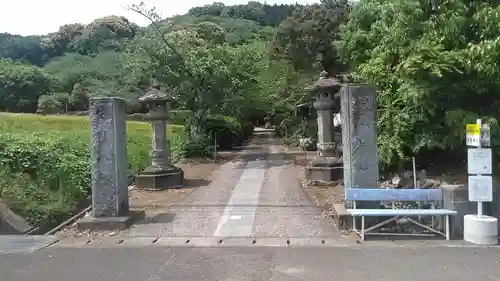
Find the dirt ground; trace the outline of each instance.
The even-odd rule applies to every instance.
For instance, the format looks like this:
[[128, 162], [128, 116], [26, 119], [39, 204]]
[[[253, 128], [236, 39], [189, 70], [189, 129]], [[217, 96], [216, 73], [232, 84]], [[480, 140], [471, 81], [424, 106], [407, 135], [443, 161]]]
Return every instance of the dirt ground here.
[[305, 169], [309, 162], [317, 155], [317, 151], [309, 151], [305, 152], [296, 148], [288, 148], [287, 153], [294, 156], [295, 160], [295, 164], [300, 170], [299, 178], [302, 180], [303, 189], [307, 197], [316, 205], [321, 208], [325, 216], [330, 217], [331, 215], [333, 204], [342, 203], [344, 196], [344, 190], [341, 183], [334, 185], [316, 185], [307, 181], [305, 177]]
[[[340, 204], [344, 202], [344, 189], [342, 183], [334, 185], [315, 185], [305, 180], [305, 168], [312, 159], [317, 156], [317, 151], [311, 151], [305, 152], [297, 148], [288, 148], [287, 153], [295, 157], [295, 163], [299, 168], [301, 172], [300, 177], [303, 183], [303, 189], [306, 194], [315, 204], [321, 208], [326, 216], [331, 216], [333, 204]], [[429, 165], [427, 172], [428, 178], [439, 181], [445, 182], [449, 184], [463, 184], [467, 183], [467, 177], [465, 163], [456, 163], [444, 165], [441, 163], [434, 165]], [[389, 178], [382, 180], [388, 180]]]
[[[149, 191], [132, 188], [129, 192], [130, 206], [131, 210], [145, 210], [146, 216], [144, 220], [150, 219], [172, 204], [179, 203], [195, 189], [195, 188], [208, 185], [210, 182], [209, 178], [211, 173], [219, 168], [223, 164], [237, 157], [239, 153], [227, 152], [220, 152], [216, 161], [209, 159], [187, 159], [176, 165], [183, 169], [185, 181], [182, 188], [159, 191]], [[79, 232], [76, 228], [75, 223], [73, 223], [55, 234], [62, 236], [112, 236], [116, 234], [115, 232], [93, 232], [89, 231], [83, 232]]]
[[184, 178], [185, 176], [184, 186], [181, 188], [162, 191], [149, 191], [137, 189], [132, 189], [130, 193], [130, 203], [132, 209], [144, 209], [146, 213], [146, 220], [154, 216], [172, 204], [180, 202], [193, 191], [197, 187], [207, 186], [210, 182], [209, 175], [223, 164], [233, 158], [231, 154], [225, 153], [220, 156], [215, 163], [212, 159], [188, 159], [177, 165], [179, 167], [184, 171]]

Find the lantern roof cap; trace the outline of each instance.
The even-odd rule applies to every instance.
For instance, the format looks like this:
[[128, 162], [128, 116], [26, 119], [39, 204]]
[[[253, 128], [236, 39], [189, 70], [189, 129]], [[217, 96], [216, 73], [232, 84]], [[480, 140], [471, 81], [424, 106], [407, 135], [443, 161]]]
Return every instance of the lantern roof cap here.
[[149, 86], [146, 90], [144, 95], [138, 98], [140, 102], [148, 103], [161, 102], [167, 102], [173, 100], [166, 93], [151, 86]]
[[342, 83], [337, 79], [333, 77], [329, 77], [328, 73], [326, 71], [322, 71], [320, 75], [320, 78], [311, 86], [307, 87], [306, 90], [312, 93], [320, 92], [333, 91], [338, 91], [342, 85]]

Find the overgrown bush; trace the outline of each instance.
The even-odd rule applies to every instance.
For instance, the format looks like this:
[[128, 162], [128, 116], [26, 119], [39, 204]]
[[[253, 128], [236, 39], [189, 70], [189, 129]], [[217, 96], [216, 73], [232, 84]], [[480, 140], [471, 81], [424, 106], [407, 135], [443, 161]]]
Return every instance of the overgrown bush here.
[[88, 195], [90, 183], [89, 170], [89, 151], [88, 147], [85, 143], [67, 136], [59, 137], [52, 137], [48, 138], [43, 136], [31, 135], [0, 134], [0, 165], [7, 168], [14, 173], [21, 173], [29, 175], [33, 180], [45, 184], [52, 190], [56, 190], [62, 187], [68, 187], [67, 191], [77, 194], [83, 198]]
[[242, 127], [242, 131], [243, 141], [251, 137], [253, 133], [254, 129], [254, 125], [252, 122], [248, 121], [240, 121]]
[[[89, 198], [90, 192], [90, 161], [89, 132], [90, 126], [88, 117], [60, 116], [42, 116], [26, 114], [0, 114], [0, 197], [8, 200], [19, 213], [38, 225], [53, 226], [73, 213], [82, 201]], [[150, 163], [151, 128], [148, 123], [132, 122], [127, 122], [127, 156], [129, 181], [133, 181], [136, 174]], [[180, 157], [178, 147], [183, 144], [182, 135], [184, 128], [180, 126], [168, 126], [168, 133], [172, 149], [172, 159], [177, 161]]]
[[189, 137], [188, 133], [184, 133], [184, 134], [177, 138], [178, 142], [174, 147], [172, 153], [178, 157], [178, 159], [193, 157], [209, 157], [209, 158], [213, 157], [215, 151], [214, 147], [214, 143], [212, 139], [208, 135], [198, 140], [194, 140]]
[[49, 184], [42, 181], [38, 181], [26, 174], [18, 172], [16, 173], [6, 167], [0, 167], [0, 198], [7, 200], [12, 210], [18, 214], [24, 217], [31, 223], [45, 229], [55, 226], [77, 210], [80, 196], [79, 190], [68, 186], [59, 190], [53, 190]]
[[184, 125], [188, 124], [188, 121], [192, 113], [190, 110], [171, 110], [169, 113], [169, 119], [168, 123], [170, 124], [177, 125]]
[[217, 146], [223, 149], [232, 149], [236, 145], [240, 144], [243, 139], [243, 132], [241, 124], [234, 118], [229, 116], [215, 115], [211, 115], [206, 117], [205, 130], [207, 131], [205, 132], [212, 140], [215, 136], [217, 142]]

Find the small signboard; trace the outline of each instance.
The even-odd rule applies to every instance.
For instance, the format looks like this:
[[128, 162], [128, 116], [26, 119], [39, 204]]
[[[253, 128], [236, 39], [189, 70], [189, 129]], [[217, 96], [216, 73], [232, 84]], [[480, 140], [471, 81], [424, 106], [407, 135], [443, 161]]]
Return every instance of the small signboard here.
[[482, 126], [480, 132], [480, 138], [481, 146], [484, 147], [489, 147], [491, 146], [490, 137], [490, 128], [489, 124], [482, 124]]
[[493, 202], [493, 191], [492, 176], [486, 175], [488, 176], [473, 175], [468, 176], [468, 191], [469, 201], [476, 202]]
[[480, 146], [480, 139], [481, 135], [480, 131], [480, 125], [478, 124], [466, 124], [466, 145], [469, 146], [477, 147]]
[[468, 174], [476, 174], [483, 175], [492, 174], [492, 153], [491, 148], [469, 148], [467, 152], [468, 152], [467, 162], [468, 170]]

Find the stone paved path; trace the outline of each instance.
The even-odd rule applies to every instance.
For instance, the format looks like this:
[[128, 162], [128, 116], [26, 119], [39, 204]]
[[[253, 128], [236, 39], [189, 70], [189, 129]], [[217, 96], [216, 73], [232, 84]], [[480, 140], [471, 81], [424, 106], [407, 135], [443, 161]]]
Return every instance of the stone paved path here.
[[330, 238], [339, 236], [332, 224], [324, 219], [318, 208], [307, 199], [300, 186], [299, 175], [301, 168], [293, 165], [293, 158], [285, 153], [285, 148], [279, 145], [279, 141], [270, 130], [256, 130], [254, 137], [238, 159], [225, 164], [210, 176], [211, 183], [207, 186], [196, 190], [180, 204], [170, 207], [153, 223], [135, 225], [130, 229], [121, 235], [143, 236], [222, 237], [326, 237]]

